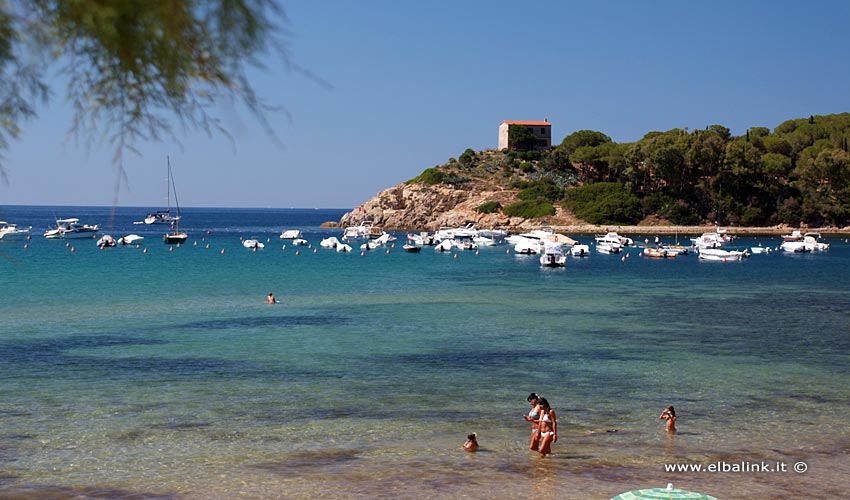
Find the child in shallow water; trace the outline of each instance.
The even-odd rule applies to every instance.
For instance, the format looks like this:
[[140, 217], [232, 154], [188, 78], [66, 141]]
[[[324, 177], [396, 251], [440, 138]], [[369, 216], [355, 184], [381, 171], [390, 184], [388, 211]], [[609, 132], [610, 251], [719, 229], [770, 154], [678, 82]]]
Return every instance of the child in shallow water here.
[[669, 405], [663, 411], [659, 418], [666, 421], [666, 430], [671, 433], [676, 432], [675, 422], [677, 418], [675, 412], [673, 405]]
[[463, 449], [468, 452], [474, 452], [478, 450], [479, 446], [477, 439], [477, 433], [472, 433], [468, 435], [467, 440], [463, 445]]

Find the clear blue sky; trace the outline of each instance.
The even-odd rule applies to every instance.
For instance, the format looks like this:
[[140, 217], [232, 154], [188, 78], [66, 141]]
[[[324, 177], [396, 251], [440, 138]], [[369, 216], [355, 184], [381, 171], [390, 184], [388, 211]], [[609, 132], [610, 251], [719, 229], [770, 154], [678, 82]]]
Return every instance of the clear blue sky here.
[[[344, 1], [282, 2], [289, 16], [294, 60], [333, 85], [330, 90], [272, 63], [266, 72], [256, 74], [255, 84], [267, 101], [285, 106], [292, 119], [282, 113], [270, 116], [281, 145], [269, 138], [246, 111], [221, 108], [221, 115], [236, 140], [235, 150], [226, 138], [188, 131], [182, 138], [183, 150], [173, 144], [138, 143], [142, 156], [127, 155], [125, 164], [130, 184], [119, 191], [118, 205], [154, 207], [164, 204], [166, 154], [171, 156], [181, 206], [262, 207], [351, 207], [468, 149], [496, 148], [498, 123], [506, 119], [533, 120], [550, 119], [554, 143], [578, 129], [599, 130], [621, 143], [639, 140], [647, 131], [724, 124], [737, 136], [753, 125], [773, 128], [786, 119], [850, 111], [850, 35], [850, 1], [604, 1], [600, 2], [430, 1], [373, 0], [364, 2]], [[4, 155], [10, 184], [0, 186], [0, 204], [112, 205], [116, 178], [109, 143], [89, 150], [68, 135], [72, 117], [61, 87], [55, 87], [53, 99]]]

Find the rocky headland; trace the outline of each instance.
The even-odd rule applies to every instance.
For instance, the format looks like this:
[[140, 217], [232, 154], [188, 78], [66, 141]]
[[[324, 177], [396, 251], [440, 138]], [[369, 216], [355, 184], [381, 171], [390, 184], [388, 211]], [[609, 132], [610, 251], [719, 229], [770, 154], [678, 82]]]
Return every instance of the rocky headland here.
[[[457, 227], [472, 222], [479, 228], [499, 227], [516, 233], [546, 226], [567, 234], [589, 234], [616, 231], [626, 234], [654, 235], [659, 234], [697, 234], [716, 230], [716, 225], [678, 226], [656, 216], [649, 216], [635, 225], [593, 225], [579, 219], [562, 206], [555, 204], [555, 214], [534, 218], [509, 217], [500, 210], [484, 213], [478, 209], [487, 202], [494, 202], [504, 207], [516, 202], [519, 189], [512, 187], [504, 173], [504, 154], [496, 151], [485, 151], [477, 154], [483, 159], [473, 166], [465, 165], [454, 159], [439, 167], [443, 177], [462, 182], [430, 182], [422, 176], [384, 190], [347, 213], [337, 222], [324, 223], [324, 227], [346, 227], [368, 221], [387, 230], [433, 231], [443, 227]], [[727, 227], [730, 233], [757, 235], [780, 235], [789, 233], [794, 228], [784, 225], [767, 227]], [[803, 228], [807, 230], [836, 235], [850, 234], [850, 227], [841, 227]]]

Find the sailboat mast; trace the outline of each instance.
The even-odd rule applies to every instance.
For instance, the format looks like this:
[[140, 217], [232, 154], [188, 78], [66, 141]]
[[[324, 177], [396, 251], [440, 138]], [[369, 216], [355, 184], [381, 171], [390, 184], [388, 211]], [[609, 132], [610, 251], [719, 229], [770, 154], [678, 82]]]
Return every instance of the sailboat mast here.
[[175, 195], [176, 214], [178, 218], [177, 223], [179, 226], [179, 219], [180, 215], [179, 202], [177, 197], [176, 188], [174, 185], [174, 181], [172, 171], [170, 165], [170, 157], [168, 160], [168, 171], [171, 184], [171, 189], [174, 191]]
[[170, 212], [170, 198], [171, 184], [170, 186], [171, 177], [170, 156], [167, 156], [168, 174], [166, 181], [167, 187], [167, 210], [169, 214]]

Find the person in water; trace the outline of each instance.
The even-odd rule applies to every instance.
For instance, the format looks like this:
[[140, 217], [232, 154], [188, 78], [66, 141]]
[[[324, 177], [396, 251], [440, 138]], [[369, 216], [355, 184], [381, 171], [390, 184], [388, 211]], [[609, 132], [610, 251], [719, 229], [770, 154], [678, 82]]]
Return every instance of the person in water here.
[[531, 393], [527, 399], [528, 402], [532, 407], [528, 414], [523, 416], [524, 420], [528, 421], [532, 423], [530, 449], [538, 452], [540, 435], [538, 430], [539, 420], [539, 403], [540, 397], [535, 393]]
[[270, 292], [267, 297], [267, 303], [270, 304], [276, 304], [277, 302], [277, 301], [274, 296], [273, 293]]
[[479, 449], [479, 445], [477, 441], [477, 433], [471, 433], [467, 436], [467, 440], [462, 446], [465, 451], [470, 452], [475, 452]]
[[542, 457], [551, 454], [551, 444], [557, 441], [557, 424], [555, 412], [550, 406], [547, 398], [540, 398], [538, 402], [539, 408], [539, 421], [538, 430], [540, 435], [539, 452]]
[[676, 432], [675, 422], [677, 418], [675, 412], [673, 405], [669, 405], [664, 409], [659, 418], [666, 421], [666, 431], [670, 433]]

